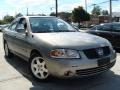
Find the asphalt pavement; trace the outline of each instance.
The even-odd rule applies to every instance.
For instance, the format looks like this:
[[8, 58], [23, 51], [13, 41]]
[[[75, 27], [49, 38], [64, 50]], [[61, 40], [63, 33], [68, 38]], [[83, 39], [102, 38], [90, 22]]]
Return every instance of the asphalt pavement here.
[[120, 60], [120, 55], [118, 52], [117, 57], [117, 61], [115, 66], [109, 71], [105, 73], [98, 76], [86, 78], [78, 79], [74, 79], [68, 80], [70, 79], [64, 80], [66, 79], [51, 78], [51, 80], [47, 82], [39, 82], [33, 79], [30, 74], [29, 71], [28, 67], [28, 63], [20, 58], [16, 56], [10, 59], [5, 58], [4, 55], [4, 51], [2, 41], [2, 33], [0, 33], [0, 90], [120, 90]]

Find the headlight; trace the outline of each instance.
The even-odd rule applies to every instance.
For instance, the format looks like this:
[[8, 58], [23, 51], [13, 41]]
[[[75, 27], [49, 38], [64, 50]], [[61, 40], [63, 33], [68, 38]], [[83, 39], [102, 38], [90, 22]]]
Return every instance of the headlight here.
[[50, 56], [56, 58], [80, 58], [79, 52], [76, 50], [62, 49], [54, 49], [56, 50], [52, 50], [50, 53]]

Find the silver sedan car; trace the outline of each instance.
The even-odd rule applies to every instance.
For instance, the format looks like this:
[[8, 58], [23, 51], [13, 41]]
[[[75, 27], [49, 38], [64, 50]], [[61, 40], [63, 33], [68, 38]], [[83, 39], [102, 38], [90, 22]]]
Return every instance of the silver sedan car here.
[[116, 54], [111, 45], [106, 39], [93, 35], [92, 35], [85, 33], [79, 32], [74, 28], [70, 25], [64, 21], [60, 19], [55, 17], [39, 16], [23, 16], [25, 17], [20, 17], [16, 19], [12, 22], [10, 26], [3, 31], [3, 36], [5, 55], [8, 59], [9, 58], [14, 54], [20, 57], [29, 62], [29, 68], [32, 75], [35, 79], [45, 81], [43, 80], [48, 80], [48, 79], [50, 75], [59, 77], [63, 78], [67, 78], [86, 77], [96, 75], [106, 71], [113, 67], [116, 61]]

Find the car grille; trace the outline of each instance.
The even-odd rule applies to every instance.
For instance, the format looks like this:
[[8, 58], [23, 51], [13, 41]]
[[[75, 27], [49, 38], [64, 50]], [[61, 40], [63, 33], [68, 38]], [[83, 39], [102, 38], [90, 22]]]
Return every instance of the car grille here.
[[101, 58], [110, 54], [110, 50], [108, 46], [104, 47], [101, 47], [100, 49], [104, 50], [103, 51], [103, 55], [100, 56], [97, 51], [97, 49], [99, 49], [100, 48], [87, 49], [88, 50], [83, 50], [84, 54], [86, 55], [88, 59], [94, 59]]
[[114, 60], [114, 62], [107, 64], [103, 66], [101, 66], [94, 68], [81, 70], [76, 70], [76, 74], [82, 77], [83, 75], [83, 77], [86, 76], [94, 75], [108, 70], [113, 66], [114, 66], [115, 62]]

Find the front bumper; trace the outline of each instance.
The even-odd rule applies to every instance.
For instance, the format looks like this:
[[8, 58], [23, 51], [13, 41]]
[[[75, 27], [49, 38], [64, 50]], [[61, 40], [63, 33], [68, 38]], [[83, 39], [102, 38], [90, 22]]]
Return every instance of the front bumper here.
[[116, 53], [113, 53], [99, 60], [103, 60], [105, 58], [110, 58], [110, 62], [108, 63], [103, 64], [105, 63], [102, 64], [104, 65], [98, 65], [98, 60], [100, 59], [96, 59], [90, 60], [85, 57], [83, 58], [85, 59], [72, 59], [68, 60], [64, 59], [61, 60], [60, 58], [60, 60], [52, 59], [53, 60], [49, 59], [50, 60], [46, 59], [46, 61], [47, 67], [49, 71], [49, 73], [53, 75], [54, 76], [60, 77], [63, 78], [68, 78], [81, 77], [85, 77], [94, 75], [99, 74], [108, 70], [112, 67], [113, 67], [116, 61]]

